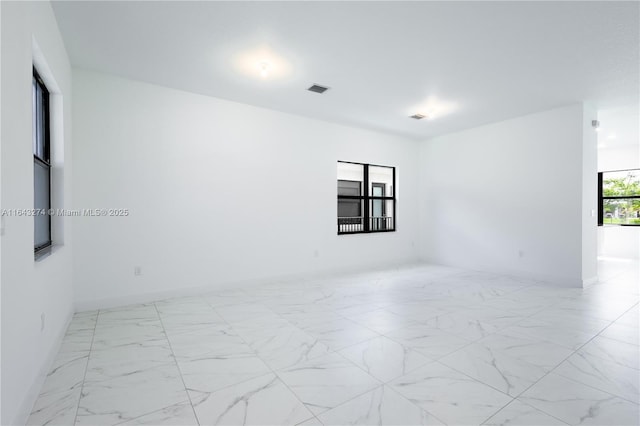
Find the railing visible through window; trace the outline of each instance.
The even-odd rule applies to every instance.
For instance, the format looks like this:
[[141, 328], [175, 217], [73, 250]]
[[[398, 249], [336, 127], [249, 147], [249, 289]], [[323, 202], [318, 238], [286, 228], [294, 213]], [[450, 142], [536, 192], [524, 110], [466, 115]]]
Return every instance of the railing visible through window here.
[[338, 234], [344, 234], [395, 231], [396, 226], [395, 218], [396, 210], [395, 187], [395, 167], [390, 167], [348, 162], [338, 162], [337, 197], [337, 220]]

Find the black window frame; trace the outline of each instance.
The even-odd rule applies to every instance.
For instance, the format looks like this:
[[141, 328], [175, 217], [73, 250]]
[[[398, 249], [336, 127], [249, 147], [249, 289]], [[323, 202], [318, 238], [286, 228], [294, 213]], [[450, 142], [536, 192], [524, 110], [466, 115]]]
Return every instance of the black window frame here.
[[[32, 141], [34, 162], [34, 250], [35, 258], [37, 259], [50, 253], [52, 245], [52, 224], [50, 212], [51, 206], [51, 148], [50, 127], [51, 123], [50, 114], [50, 93], [41, 77], [34, 66], [33, 69], [33, 82], [40, 90], [42, 94], [41, 104], [43, 112], [39, 115], [38, 104], [36, 103], [32, 110], [36, 114], [34, 120], [36, 127], [41, 129], [43, 137], [43, 152], [41, 157], [36, 148], [38, 144], [37, 137], [37, 132], [31, 137], [37, 140]], [[47, 205], [39, 208], [35, 205], [35, 198], [38, 191], [36, 188], [38, 182], [35, 177], [36, 171], [38, 167], [46, 169], [48, 176], [48, 187], [46, 188], [47, 196]], [[47, 219], [46, 223], [47, 225], [48, 237], [46, 242], [36, 245], [35, 238], [36, 221], [41, 215], [46, 215]], [[44, 120], [39, 120], [40, 116]]]
[[[363, 219], [362, 224], [362, 229], [353, 231], [340, 231], [340, 218], [337, 219], [337, 235], [345, 235], [369, 233], [394, 232], [397, 230], [397, 217], [396, 213], [397, 207], [397, 201], [396, 172], [396, 168], [392, 166], [345, 161], [339, 160], [338, 163], [353, 164], [363, 166], [363, 177], [362, 186], [364, 189], [359, 196], [350, 196], [337, 194], [337, 200], [359, 200], [362, 204], [362, 215]], [[382, 167], [392, 169], [392, 196], [377, 196], [369, 195], [369, 167]], [[382, 200], [384, 206], [384, 201], [393, 201], [392, 228], [383, 227], [385, 228], [371, 229], [370, 204], [371, 200]]]
[[[603, 174], [616, 172], [635, 171], [640, 175], [640, 169], [623, 169], [619, 170], [611, 170], [600, 172], [598, 172], [597, 191], [598, 189], [598, 226], [604, 226], [604, 200], [629, 199], [640, 199], [640, 195], [632, 195], [610, 196], [604, 196], [603, 193], [604, 186], [603, 185]], [[640, 226], [640, 224], [606, 224], [606, 226]]]

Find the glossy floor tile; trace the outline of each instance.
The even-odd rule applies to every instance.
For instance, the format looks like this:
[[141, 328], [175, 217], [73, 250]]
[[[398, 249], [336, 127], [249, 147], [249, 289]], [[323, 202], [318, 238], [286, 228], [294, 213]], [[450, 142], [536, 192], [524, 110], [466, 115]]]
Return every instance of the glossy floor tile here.
[[191, 400], [198, 419], [202, 424], [213, 425], [294, 425], [315, 417], [312, 413], [275, 374], [271, 373], [266, 375], [230, 386], [212, 393], [190, 392]]
[[445, 357], [441, 358], [440, 362], [498, 390], [512, 396], [517, 396], [546, 375], [547, 371], [543, 368], [533, 364], [521, 358], [511, 356], [501, 350], [493, 350], [481, 344], [473, 343]]
[[517, 400], [514, 400], [500, 411], [485, 422], [484, 425], [489, 426], [523, 425], [532, 426], [563, 426], [568, 424], [547, 414], [531, 406], [525, 404]]
[[76, 423], [89, 425], [104, 424], [114, 424], [133, 419], [178, 403], [187, 401], [188, 397], [176, 365], [166, 365], [93, 383], [85, 383], [82, 390], [77, 413]]
[[571, 425], [585, 424], [594, 425], [637, 425], [640, 414], [638, 404], [627, 401], [592, 387], [576, 382], [553, 373], [551, 373], [518, 398], [522, 402], [534, 407]]
[[380, 336], [372, 339], [349, 347], [340, 351], [341, 354], [353, 362], [372, 376], [380, 381], [384, 383], [388, 382], [413, 370], [432, 361], [432, 360], [416, 351], [406, 347], [384, 336]]
[[279, 377], [300, 399], [315, 415], [335, 407], [355, 397], [371, 390], [382, 384], [340, 354], [332, 353], [277, 372]]
[[78, 314], [74, 315], [27, 423], [31, 425], [346, 425], [638, 425], [640, 359], [637, 261], [602, 265], [601, 282], [585, 289], [561, 288], [513, 278], [434, 265], [427, 265], [230, 290]]
[[434, 362], [411, 372], [391, 382], [391, 387], [409, 400], [447, 424], [479, 424], [513, 400], [510, 396], [442, 364]]
[[444, 425], [439, 420], [429, 413], [411, 402], [389, 387], [385, 385], [355, 398], [337, 407], [319, 415], [318, 419], [326, 425]]

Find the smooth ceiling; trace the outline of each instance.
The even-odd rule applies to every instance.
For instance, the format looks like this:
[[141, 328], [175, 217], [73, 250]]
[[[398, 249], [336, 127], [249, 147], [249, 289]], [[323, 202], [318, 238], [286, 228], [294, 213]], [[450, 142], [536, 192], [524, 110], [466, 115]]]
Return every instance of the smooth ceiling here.
[[[580, 101], [594, 102], [598, 108], [615, 108], [638, 104], [639, 80], [639, 4], [635, 2], [184, 2], [67, 2], [55, 1], [53, 7], [73, 65], [179, 89], [334, 122], [421, 139]], [[237, 56], [265, 48], [278, 56], [281, 66], [265, 79], [239, 70]], [[436, 101], [435, 119], [418, 121], [408, 118], [423, 104]], [[314, 82], [331, 87], [323, 96], [304, 90]]]

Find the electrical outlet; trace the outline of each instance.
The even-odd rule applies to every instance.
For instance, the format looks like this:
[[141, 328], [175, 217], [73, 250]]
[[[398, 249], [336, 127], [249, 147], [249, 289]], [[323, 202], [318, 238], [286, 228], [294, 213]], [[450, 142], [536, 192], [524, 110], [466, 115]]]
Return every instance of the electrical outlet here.
[[319, 253], [318, 249], [315, 249], [313, 253], [314, 257], [317, 258], [319, 257]]
[[142, 275], [142, 271], [141, 266], [135, 266], [134, 269], [134, 276], [138, 276]]
[[40, 316], [41, 322], [41, 332], [44, 331], [45, 327], [46, 314], [44, 312], [42, 313], [41, 314], [41, 318]]
[[518, 252], [518, 256], [519, 258], [523, 258], [525, 254], [523, 250], [519, 250]]

